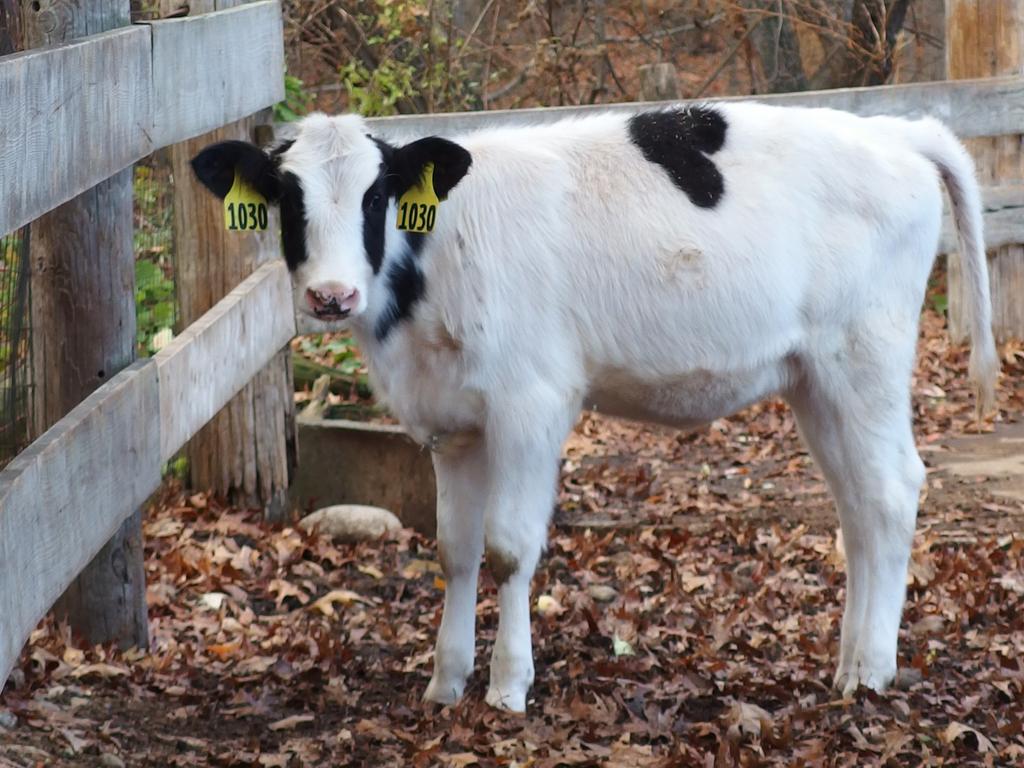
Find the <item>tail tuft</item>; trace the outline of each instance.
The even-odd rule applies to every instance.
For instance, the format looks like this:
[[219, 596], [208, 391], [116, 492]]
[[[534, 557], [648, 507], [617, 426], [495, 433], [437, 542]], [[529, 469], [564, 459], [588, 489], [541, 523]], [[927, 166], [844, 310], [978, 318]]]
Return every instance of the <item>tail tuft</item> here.
[[973, 162], [965, 148], [946, 127], [936, 120], [927, 118], [912, 123], [911, 142], [920, 152], [937, 166], [947, 190], [958, 235], [965, 297], [963, 304], [972, 344], [968, 373], [975, 386], [979, 418], [995, 406], [995, 389], [1000, 366], [991, 327], [991, 303], [988, 268], [983, 239], [982, 205]]

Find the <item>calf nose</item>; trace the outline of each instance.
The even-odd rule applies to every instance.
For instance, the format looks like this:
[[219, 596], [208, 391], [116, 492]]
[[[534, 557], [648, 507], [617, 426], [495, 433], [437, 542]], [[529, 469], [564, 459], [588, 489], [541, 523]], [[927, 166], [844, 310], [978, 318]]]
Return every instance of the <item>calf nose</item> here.
[[328, 281], [308, 287], [305, 294], [306, 303], [317, 317], [344, 317], [354, 310], [358, 302], [359, 295], [356, 289], [335, 281]]

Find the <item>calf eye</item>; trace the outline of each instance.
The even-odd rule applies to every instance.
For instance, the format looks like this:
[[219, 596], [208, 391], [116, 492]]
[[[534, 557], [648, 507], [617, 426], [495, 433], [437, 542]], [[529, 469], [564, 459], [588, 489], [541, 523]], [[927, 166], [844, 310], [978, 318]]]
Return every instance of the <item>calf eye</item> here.
[[365, 204], [366, 210], [377, 212], [383, 207], [383, 197], [379, 192], [375, 192], [367, 196], [366, 206]]

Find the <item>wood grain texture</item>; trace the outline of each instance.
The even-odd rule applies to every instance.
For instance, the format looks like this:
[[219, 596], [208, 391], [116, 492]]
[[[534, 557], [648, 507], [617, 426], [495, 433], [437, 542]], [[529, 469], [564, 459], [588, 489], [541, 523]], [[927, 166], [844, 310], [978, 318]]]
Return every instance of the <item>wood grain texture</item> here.
[[0, 0], [0, 56], [7, 55], [22, 49], [23, 45], [22, 40], [20, 15], [17, 0]]
[[[33, 394], [33, 434], [38, 435], [55, 423], [104, 382], [135, 359], [135, 326], [132, 170], [126, 168], [33, 222], [30, 243]], [[88, 644], [116, 642], [123, 646], [147, 646], [148, 636], [140, 512], [136, 512], [85, 567], [54, 608]], [[103, 32], [129, 22], [129, 0], [39, 0], [23, 6], [23, 25], [26, 45], [35, 46], [66, 42], [77, 36]]]
[[162, 459], [168, 459], [261, 370], [290, 340], [295, 333], [290, 277], [283, 261], [275, 260], [262, 266], [155, 356], [160, 384], [160, 438]]
[[[1024, 0], [947, 0], [947, 64], [949, 79], [1024, 75]], [[993, 312], [993, 329], [997, 340], [1024, 339], [1024, 237], [1018, 225], [1022, 213], [1009, 205], [986, 217], [986, 242], [989, 248], [989, 265]], [[967, 143], [976, 163], [980, 182], [984, 186], [998, 186], [1005, 189], [1024, 183], [1023, 120], [999, 130], [978, 135], [997, 137], [976, 139]], [[967, 338], [967, 324], [963, 304], [959, 259], [951, 259], [949, 273], [950, 335], [961, 341]]]
[[132, 204], [132, 171], [128, 168], [33, 222], [30, 246], [31, 284], [32, 369], [35, 386], [33, 401], [33, 434], [40, 435], [86, 396], [134, 359], [135, 337], [134, 262]]
[[[1, 687], [27, 637], [60, 594], [76, 581], [76, 576], [90, 561], [99, 562], [125, 584], [143, 575], [132, 567], [134, 550], [142, 547], [135, 511], [161, 484], [161, 467], [202, 424], [263, 369], [272, 370], [266, 362], [280, 358], [294, 332], [290, 277], [282, 260], [266, 263], [155, 357], [134, 363], [109, 380], [22, 452], [0, 474], [0, 676]], [[125, 599], [120, 615], [138, 620], [138, 603]], [[104, 543], [118, 537], [126, 543], [112, 550]], [[265, 428], [286, 431], [289, 425], [278, 423]], [[96, 594], [76, 594], [88, 604]], [[115, 615], [101, 605], [105, 617]]]
[[3, 106], [3, 129], [0, 141], [0, 234], [16, 229], [92, 187], [149, 153], [154, 148], [146, 131], [151, 121], [151, 61], [148, 29], [135, 26], [50, 49], [27, 51], [0, 60], [0, 102]]
[[[983, 203], [984, 235], [986, 245], [991, 249], [1024, 242], [1024, 185], [1001, 185], [982, 189]], [[948, 211], [944, 212], [942, 236], [940, 253], [954, 253], [958, 246], [955, 228]]]
[[[929, 115], [939, 118], [960, 137], [994, 136], [1012, 131], [1024, 124], [1024, 78], [1016, 76], [979, 80], [909, 84], [716, 99], [700, 99], [701, 103], [721, 101], [751, 101], [790, 106], [825, 107], [845, 110], [864, 115], [889, 115], [911, 117]], [[450, 114], [408, 115], [367, 120], [373, 129], [385, 136], [403, 137], [435, 134], [448, 136], [481, 127], [541, 124], [572, 116], [580, 116], [602, 112], [630, 112], [687, 102], [645, 102], [627, 104], [504, 110]]]
[[163, 146], [202, 134], [276, 103], [284, 97], [284, 60], [281, 9], [278, 0], [262, 0], [215, 13], [151, 23], [154, 85], [154, 107], [153, 140], [156, 145]]
[[[153, 361], [139, 361], [112, 378], [19, 455], [0, 474], [0, 636], [0, 685], [5, 680], [26, 638], [53, 603], [159, 484], [161, 463], [158, 430], [139, 427], [151, 423], [159, 408], [157, 368]], [[123, 567], [117, 559], [108, 563], [112, 570]]]
[[[288, 382], [290, 375], [290, 355], [277, 358], [262, 371], [192, 438], [187, 449], [191, 484], [196, 488], [212, 489], [240, 504], [263, 507], [268, 518], [279, 519], [285, 517], [290, 474], [294, 463], [294, 404]], [[276, 209], [272, 208], [270, 227], [266, 233], [232, 233], [224, 229], [221, 202], [195, 181], [188, 161], [209, 143], [231, 139], [252, 140], [258, 119], [248, 118], [172, 147], [172, 165], [176, 178], [189, 181], [175, 185], [175, 270], [181, 322], [184, 326], [197, 319], [260, 264], [279, 255]]]

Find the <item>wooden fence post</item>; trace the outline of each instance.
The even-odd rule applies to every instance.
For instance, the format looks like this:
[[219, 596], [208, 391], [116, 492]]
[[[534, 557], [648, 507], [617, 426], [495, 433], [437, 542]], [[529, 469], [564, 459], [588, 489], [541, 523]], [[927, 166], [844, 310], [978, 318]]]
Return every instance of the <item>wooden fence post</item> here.
[[[30, 242], [34, 435], [39, 435], [135, 358], [135, 326], [132, 185], [133, 170], [129, 167], [34, 222]], [[147, 647], [148, 635], [140, 510], [128, 519], [55, 604], [56, 613], [67, 616], [73, 628], [90, 644], [117, 641], [121, 646]], [[26, 49], [57, 43], [130, 24], [129, 0], [39, 0], [22, 3], [22, 25]]]
[[640, 81], [640, 101], [670, 101], [679, 100], [681, 96], [679, 86], [678, 75], [675, 65], [669, 62], [663, 62], [654, 64], [640, 66], [638, 70]]
[[[289, 349], [283, 350], [190, 441], [187, 451], [192, 486], [198, 489], [212, 489], [239, 504], [262, 507], [268, 520], [282, 520], [288, 513], [287, 490], [296, 455], [293, 390]], [[257, 268], [261, 255], [277, 252], [278, 226], [274, 216], [266, 233], [238, 233], [225, 231], [221, 204], [195, 181], [189, 163], [192, 157], [211, 142], [235, 139], [254, 141], [259, 117], [251, 116], [170, 148], [174, 180], [174, 234], [175, 280], [179, 306], [179, 327], [187, 327]], [[239, 0], [193, 0], [189, 6], [191, 15], [227, 9], [242, 4]], [[177, 0], [164, 0], [166, 11], [181, 6]], [[268, 112], [263, 121], [271, 120]]]
[[[947, 52], [948, 79], [958, 79], [1024, 74], [1024, 0], [946, 0]], [[993, 309], [993, 330], [998, 340], [1024, 339], [1024, 245], [1008, 245], [992, 250], [989, 255]], [[976, 161], [980, 184], [985, 187], [1021, 184], [1024, 179], [1024, 153], [1021, 148], [1023, 135], [1019, 134], [971, 140], [967, 143]], [[949, 259], [949, 311], [951, 335], [961, 341], [967, 337], [967, 325], [963, 309], [959, 263], [957, 259]]]

